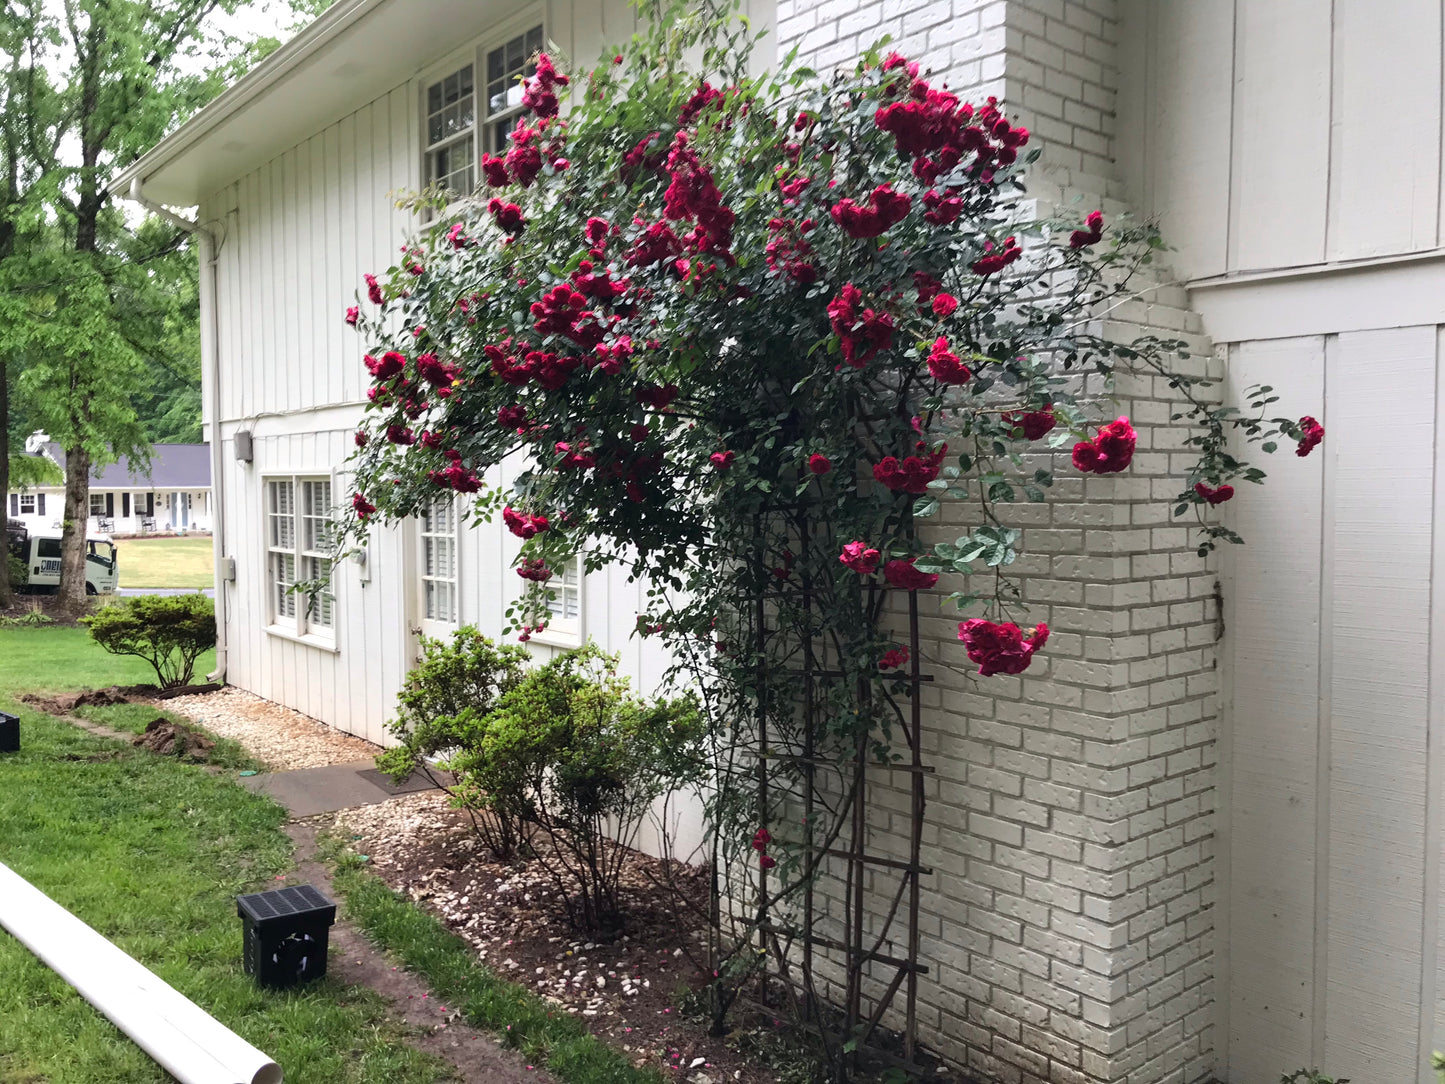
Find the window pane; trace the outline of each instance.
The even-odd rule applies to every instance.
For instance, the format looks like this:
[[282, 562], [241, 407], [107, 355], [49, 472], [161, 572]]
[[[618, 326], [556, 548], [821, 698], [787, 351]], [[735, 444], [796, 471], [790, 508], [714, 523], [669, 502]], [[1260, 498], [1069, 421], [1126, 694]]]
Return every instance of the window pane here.
[[307, 619], [311, 626], [330, 629], [333, 625], [334, 597], [329, 580], [333, 563], [325, 558], [307, 557], [305, 563], [305, 578], [312, 581], [327, 580], [327, 586], [315, 596], [308, 599]]
[[288, 589], [296, 582], [295, 556], [291, 554], [273, 553], [271, 559], [274, 604], [276, 617], [294, 619], [296, 615], [296, 595]]

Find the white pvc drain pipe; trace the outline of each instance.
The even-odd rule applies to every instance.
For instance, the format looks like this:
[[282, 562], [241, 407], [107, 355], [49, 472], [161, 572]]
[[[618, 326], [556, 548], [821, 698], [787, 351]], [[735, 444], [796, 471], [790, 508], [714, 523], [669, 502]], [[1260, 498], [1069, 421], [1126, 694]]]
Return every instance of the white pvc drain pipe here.
[[182, 1084], [282, 1084], [282, 1068], [110, 942], [0, 862], [0, 926], [12, 934]]

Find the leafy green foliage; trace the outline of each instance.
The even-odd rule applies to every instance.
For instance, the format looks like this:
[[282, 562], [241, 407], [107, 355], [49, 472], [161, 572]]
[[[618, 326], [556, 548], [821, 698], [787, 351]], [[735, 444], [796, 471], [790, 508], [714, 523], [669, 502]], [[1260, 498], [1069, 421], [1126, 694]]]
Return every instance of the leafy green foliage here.
[[196, 659], [216, 645], [215, 604], [201, 593], [170, 596], [140, 596], [115, 602], [82, 619], [94, 641], [111, 654], [139, 657], [151, 665], [162, 689], [188, 684], [193, 676]]
[[574, 924], [587, 930], [616, 931], [624, 914], [618, 886], [626, 851], [651, 804], [668, 791], [698, 776], [697, 747], [702, 728], [697, 704], [690, 698], [644, 703], [615, 672], [616, 660], [589, 646], [562, 655], [530, 673], [499, 697], [492, 712], [470, 714], [469, 726], [456, 736], [461, 745], [448, 764], [466, 781], [468, 801], [531, 830], [536, 859], [551, 873]]
[[[428, 772], [428, 760], [444, 753], [472, 748], [483, 739], [483, 721], [498, 700], [521, 682], [528, 653], [517, 645], [499, 646], [470, 626], [461, 627], [449, 641], [422, 637], [420, 660], [408, 675], [398, 698], [398, 712], [387, 728], [402, 743], [377, 757], [377, 766], [400, 782], [419, 769]], [[464, 774], [451, 792], [461, 806], [483, 813], [472, 821], [495, 858], [505, 861], [514, 857], [525, 830], [520, 818], [504, 805], [490, 801], [470, 776]]]

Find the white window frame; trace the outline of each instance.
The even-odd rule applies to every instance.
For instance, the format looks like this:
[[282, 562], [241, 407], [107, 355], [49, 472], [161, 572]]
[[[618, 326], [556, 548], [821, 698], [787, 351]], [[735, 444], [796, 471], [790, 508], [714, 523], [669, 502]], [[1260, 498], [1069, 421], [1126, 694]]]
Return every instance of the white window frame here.
[[[423, 630], [429, 633], [442, 631], [446, 628], [454, 629], [460, 626], [460, 540], [458, 503], [455, 497], [441, 497], [434, 501], [416, 517], [417, 543], [413, 572], [417, 579], [418, 597], [417, 602], [418, 618]], [[428, 572], [429, 545], [433, 541], [450, 548], [450, 576]], [[437, 584], [446, 584], [450, 589], [450, 616], [433, 616], [427, 612], [432, 597], [431, 588]], [[429, 523], [434, 509], [445, 508], [449, 522], [444, 530], [432, 530]]]
[[[532, 633], [532, 641], [540, 644], [565, 648], [582, 647], [585, 614], [586, 576], [583, 554], [575, 554], [564, 569], [555, 570], [552, 578], [542, 585], [544, 589], [549, 589], [557, 596], [547, 604], [546, 625], [542, 632]], [[575, 599], [573, 616], [569, 618], [564, 616], [568, 597]], [[536, 624], [535, 614], [529, 623]]]
[[[504, 131], [511, 131], [517, 117], [524, 112], [520, 99], [521, 83], [502, 74], [507, 83], [509, 100], [505, 108], [493, 110], [488, 95], [487, 62], [492, 51], [505, 48], [514, 38], [523, 38], [523, 64], [531, 57], [525, 41], [532, 30], [538, 30], [539, 50], [548, 48], [544, 4], [534, 3], [501, 24], [484, 37], [476, 39], [426, 71], [417, 81], [419, 189], [430, 184], [430, 156], [435, 150], [460, 143], [470, 136], [472, 144], [472, 176], [474, 187], [482, 182], [480, 164], [482, 155], [499, 153], [487, 140], [496, 125], [504, 125]], [[429, 97], [431, 89], [468, 66], [472, 67], [473, 105], [471, 125], [465, 130], [449, 133], [434, 143], [428, 139]], [[453, 200], [458, 202], [471, 198], [472, 192], [453, 192]], [[503, 137], [501, 153], [506, 154], [506, 141]]]
[[[18, 511], [20, 515], [37, 515], [38, 501], [36, 494], [23, 492], [18, 495]], [[27, 501], [29, 506], [27, 509]]]
[[[335, 574], [332, 564], [331, 533], [337, 522], [335, 495], [338, 491], [335, 478], [329, 472], [315, 471], [268, 475], [262, 476], [262, 519], [264, 530], [267, 633], [335, 650], [337, 613], [334, 584], [314, 597], [287, 589], [290, 585]], [[289, 504], [279, 509], [275, 498], [282, 486], [288, 486]], [[316, 487], [326, 487], [318, 506]]]
[[[105, 500], [105, 494], [91, 491], [88, 495], [88, 516], [102, 519], [106, 514], [105, 509], [106, 505]], [[97, 508], [97, 501], [100, 506]]]

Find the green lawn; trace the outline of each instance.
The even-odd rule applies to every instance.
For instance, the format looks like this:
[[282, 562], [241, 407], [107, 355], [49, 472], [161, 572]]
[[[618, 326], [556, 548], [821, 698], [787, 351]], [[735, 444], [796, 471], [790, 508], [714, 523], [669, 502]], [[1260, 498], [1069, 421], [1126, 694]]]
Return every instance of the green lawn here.
[[[84, 629], [0, 629], [0, 709], [21, 716], [23, 751], [0, 758], [0, 859], [279, 1062], [289, 1081], [428, 1084], [449, 1077], [444, 1066], [410, 1048], [373, 993], [327, 980], [288, 994], [261, 991], [242, 973], [240, 923], [235, 914], [234, 895], [267, 887], [290, 866], [290, 843], [281, 831], [282, 808], [241, 788], [228, 776], [97, 738], [23, 706], [12, 697], [21, 690], [56, 690], [145, 680], [144, 664], [111, 657], [89, 642]], [[153, 1062], [16, 941], [0, 931], [0, 1084], [156, 1084], [169, 1079]], [[111, 725], [137, 725], [118, 708]]]
[[213, 586], [213, 539], [209, 536], [147, 539], [143, 538], [117, 540], [119, 567], [119, 586], [125, 588], [200, 588]]

